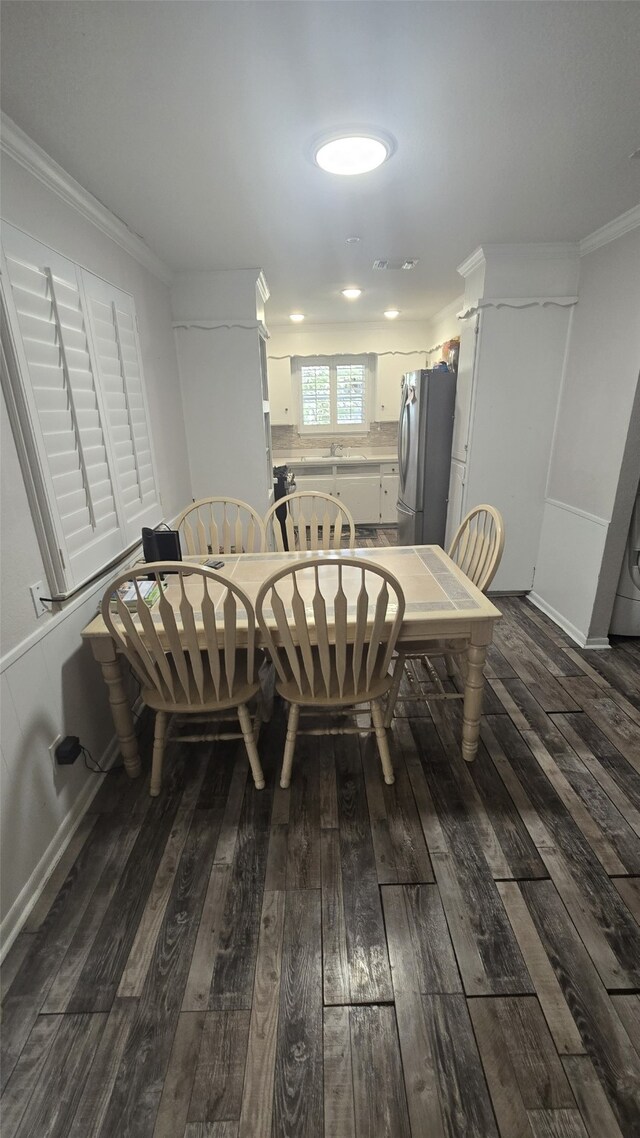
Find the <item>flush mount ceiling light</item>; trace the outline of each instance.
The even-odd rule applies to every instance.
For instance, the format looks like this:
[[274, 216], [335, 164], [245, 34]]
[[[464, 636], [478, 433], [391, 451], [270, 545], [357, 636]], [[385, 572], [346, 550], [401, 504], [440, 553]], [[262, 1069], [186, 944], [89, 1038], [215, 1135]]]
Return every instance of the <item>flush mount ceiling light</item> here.
[[292, 313], [289, 318], [293, 322], [298, 323], [304, 321], [305, 317], [304, 314], [298, 313]]
[[397, 318], [400, 314], [399, 310], [393, 309], [389, 309], [384, 311], [384, 315], [387, 319], [392, 320]]
[[358, 298], [361, 294], [362, 290], [358, 288], [352, 287], [354, 288], [348, 288], [341, 290], [343, 295], [346, 299], [353, 300]]
[[351, 176], [372, 171], [386, 161], [395, 150], [396, 145], [391, 136], [377, 130], [355, 129], [349, 130], [335, 131], [316, 139], [313, 145], [313, 157], [316, 164], [327, 172], [344, 176]]

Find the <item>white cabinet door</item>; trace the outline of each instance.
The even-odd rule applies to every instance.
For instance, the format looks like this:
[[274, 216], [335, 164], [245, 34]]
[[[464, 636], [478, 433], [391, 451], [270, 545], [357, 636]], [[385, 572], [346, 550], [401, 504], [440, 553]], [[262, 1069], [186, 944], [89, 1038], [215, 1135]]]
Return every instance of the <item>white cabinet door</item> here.
[[294, 490], [301, 491], [321, 492], [333, 495], [335, 490], [335, 481], [332, 468], [323, 467], [315, 468], [310, 466], [299, 472], [294, 466], [295, 481], [296, 485]]
[[461, 521], [464, 503], [464, 491], [466, 471], [466, 464], [454, 459], [451, 464], [447, 519], [445, 541], [445, 548], [448, 549], [454, 534]]
[[380, 481], [381, 490], [380, 507], [380, 519], [383, 524], [397, 523], [397, 507], [399, 484], [398, 475], [382, 475]]
[[380, 472], [364, 474], [343, 473], [338, 467], [336, 479], [336, 496], [345, 504], [352, 514], [356, 523], [375, 523], [379, 521], [380, 507]]

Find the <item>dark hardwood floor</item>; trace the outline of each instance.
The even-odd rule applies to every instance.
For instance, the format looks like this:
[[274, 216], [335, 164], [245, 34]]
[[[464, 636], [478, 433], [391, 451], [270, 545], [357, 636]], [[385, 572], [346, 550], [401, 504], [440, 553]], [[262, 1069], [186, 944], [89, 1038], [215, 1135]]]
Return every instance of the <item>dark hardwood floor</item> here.
[[[2, 1136], [127, 1138], [634, 1138], [640, 1131], [640, 644], [619, 639], [610, 652], [582, 652], [526, 599], [497, 598], [502, 614], [490, 653], [481, 749], [474, 765], [459, 757], [460, 702], [417, 702], [418, 669], [412, 667], [401, 692], [391, 740], [397, 782], [384, 785], [373, 739], [300, 737], [289, 791], [278, 788], [285, 719], [280, 708], [260, 737], [268, 788], [255, 791], [241, 743], [170, 745], [163, 794], [150, 800], [147, 777], [131, 783], [122, 770], [109, 774], [9, 955], [4, 971]], [[148, 761], [150, 723], [145, 719], [142, 738]]]

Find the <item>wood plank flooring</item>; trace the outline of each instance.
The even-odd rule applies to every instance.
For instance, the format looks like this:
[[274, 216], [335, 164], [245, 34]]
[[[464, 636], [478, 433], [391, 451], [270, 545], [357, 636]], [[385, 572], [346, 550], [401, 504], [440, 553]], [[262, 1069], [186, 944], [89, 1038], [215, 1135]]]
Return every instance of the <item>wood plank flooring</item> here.
[[490, 652], [479, 758], [469, 766], [459, 757], [460, 702], [418, 702], [419, 669], [404, 680], [391, 737], [396, 784], [384, 785], [373, 739], [300, 737], [289, 791], [277, 785], [284, 737], [284, 711], [279, 707], [259, 739], [268, 787], [255, 791], [241, 743], [170, 745], [161, 797], [148, 798], [149, 720], [142, 721], [146, 776], [132, 783], [122, 771], [111, 772], [6, 961], [2, 1034], [3, 1138], [451, 1138], [638, 1138], [640, 1124], [640, 643], [618, 639], [610, 652], [583, 652], [525, 599], [498, 598], [503, 617]]

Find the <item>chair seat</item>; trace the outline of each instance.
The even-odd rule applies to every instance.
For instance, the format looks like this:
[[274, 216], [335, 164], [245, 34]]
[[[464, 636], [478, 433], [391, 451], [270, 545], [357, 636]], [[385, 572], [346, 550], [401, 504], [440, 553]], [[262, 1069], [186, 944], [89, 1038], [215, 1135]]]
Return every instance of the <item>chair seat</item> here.
[[[232, 693], [225, 698], [217, 698], [211, 677], [208, 673], [208, 667], [205, 661], [204, 674], [204, 694], [200, 696], [194, 677], [189, 668], [189, 686], [188, 699], [184, 698], [183, 688], [174, 661], [168, 658], [175, 690], [178, 696], [177, 700], [169, 699], [164, 700], [155, 688], [143, 688], [141, 694], [143, 701], [154, 710], [161, 710], [179, 714], [193, 714], [210, 711], [222, 711], [247, 702], [257, 693], [260, 687], [258, 672], [263, 660], [263, 655], [259, 652], [255, 652], [253, 672], [256, 678], [250, 683], [247, 679], [247, 652], [239, 649], [236, 653], [236, 665]], [[180, 700], [180, 692], [183, 696]]]
[[[318, 679], [319, 694], [312, 692], [307, 676], [303, 676], [302, 691], [294, 678], [283, 681], [277, 676], [275, 682], [276, 692], [289, 703], [321, 707], [338, 706], [347, 706], [376, 699], [387, 693], [393, 681], [393, 674], [389, 673], [367, 685], [363, 666], [357, 687], [354, 683], [352, 668], [352, 659], [353, 649], [348, 646], [346, 654], [346, 673], [343, 685], [343, 691], [340, 695], [338, 677], [333, 659], [328, 692], [326, 690], [321, 668], [319, 652], [316, 646], [312, 650], [314, 674]], [[282, 665], [288, 670], [286, 662]]]

